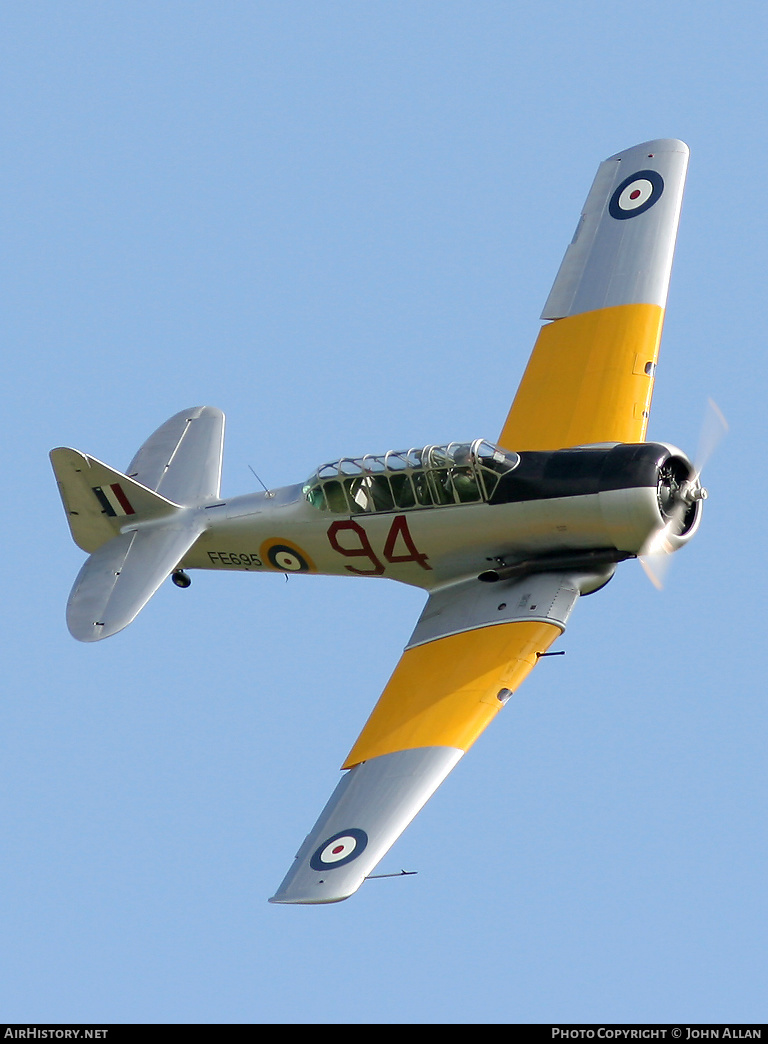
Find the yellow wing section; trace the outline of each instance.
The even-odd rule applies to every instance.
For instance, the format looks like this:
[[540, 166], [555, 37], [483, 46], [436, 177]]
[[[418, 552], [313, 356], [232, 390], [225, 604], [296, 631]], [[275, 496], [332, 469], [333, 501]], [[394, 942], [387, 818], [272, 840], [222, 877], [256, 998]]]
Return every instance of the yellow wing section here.
[[548, 450], [599, 442], [639, 442], [645, 439], [688, 159], [688, 147], [676, 140], [658, 140], [639, 145], [601, 164], [541, 318], [555, 320], [542, 328], [498, 442], [511, 450]]
[[542, 329], [499, 440], [500, 445], [517, 451], [534, 450], [553, 450], [576, 445], [605, 442], [640, 442], [645, 440], [664, 314], [658, 305], [634, 304], [593, 311], [557, 320]]
[[515, 691], [537, 663], [538, 658], [562, 632], [552, 623], [514, 622], [448, 636], [405, 651], [362, 732], [343, 765], [345, 769], [378, 756], [408, 749], [442, 746], [466, 751], [501, 709], [508, 695]]
[[344, 769], [392, 752], [444, 746], [465, 752], [497, 714], [562, 631], [579, 594], [578, 583], [566, 574], [543, 574], [518, 581], [492, 585], [469, 581], [433, 593], [393, 674], [345, 762]]

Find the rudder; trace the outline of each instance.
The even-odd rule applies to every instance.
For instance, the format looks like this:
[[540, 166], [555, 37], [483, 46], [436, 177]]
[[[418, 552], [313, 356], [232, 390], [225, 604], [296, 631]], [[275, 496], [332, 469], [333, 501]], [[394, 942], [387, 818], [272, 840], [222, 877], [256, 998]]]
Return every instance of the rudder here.
[[113, 469], [94, 458], [75, 449], [61, 447], [51, 451], [50, 458], [74, 542], [82, 549], [91, 553], [116, 536], [131, 521], [143, 521], [170, 516], [179, 506], [135, 480]]

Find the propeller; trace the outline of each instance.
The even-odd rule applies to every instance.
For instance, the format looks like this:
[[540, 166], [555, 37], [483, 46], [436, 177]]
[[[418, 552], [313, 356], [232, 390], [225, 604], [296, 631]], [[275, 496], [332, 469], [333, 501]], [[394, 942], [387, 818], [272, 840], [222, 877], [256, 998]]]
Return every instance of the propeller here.
[[664, 487], [666, 504], [660, 506], [669, 519], [666, 526], [651, 536], [639, 556], [640, 563], [649, 578], [657, 589], [662, 590], [671, 560], [671, 555], [678, 545], [676, 540], [685, 530], [686, 517], [699, 501], [707, 498], [707, 490], [701, 485], [700, 478], [703, 469], [728, 430], [728, 425], [722, 412], [710, 397], [703, 419], [692, 477], [680, 481], [670, 468]]

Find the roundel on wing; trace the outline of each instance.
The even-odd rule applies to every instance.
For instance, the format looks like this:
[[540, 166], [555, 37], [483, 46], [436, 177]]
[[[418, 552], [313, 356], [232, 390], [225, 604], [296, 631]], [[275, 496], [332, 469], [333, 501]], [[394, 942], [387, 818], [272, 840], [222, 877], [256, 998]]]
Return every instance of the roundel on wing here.
[[360, 828], [349, 828], [338, 833], [322, 842], [310, 858], [310, 865], [313, 870], [320, 871], [338, 868], [356, 859], [366, 848], [368, 841], [368, 835]]
[[639, 215], [647, 211], [658, 201], [664, 190], [664, 182], [662, 177], [657, 171], [649, 170], [641, 170], [629, 176], [616, 188], [609, 202], [609, 214], [617, 220], [625, 220]]
[[280, 539], [271, 539], [264, 542], [260, 548], [262, 559], [275, 569], [285, 572], [308, 572], [316, 569], [313, 561], [303, 550], [296, 545]]

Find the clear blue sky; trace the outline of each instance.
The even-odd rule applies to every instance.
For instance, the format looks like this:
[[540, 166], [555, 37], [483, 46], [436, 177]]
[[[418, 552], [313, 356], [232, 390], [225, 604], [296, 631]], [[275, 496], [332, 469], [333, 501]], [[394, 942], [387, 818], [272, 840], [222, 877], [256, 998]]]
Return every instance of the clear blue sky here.
[[[15, 1021], [199, 1022], [748, 1021], [766, 1017], [766, 872], [765, 407], [766, 132], [766, 7], [763, 3], [491, 2], [9, 2], [0, 9], [3, 240], [4, 662], [0, 723], [0, 1019]], [[66, 632], [63, 608], [83, 555], [71, 542], [46, 455], [53, 445], [74, 445], [122, 469], [147, 434], [187, 405], [215, 404], [228, 414], [224, 493], [254, 489], [249, 464], [271, 485], [301, 480], [327, 458], [498, 433], [537, 331], [539, 314], [600, 159], [659, 135], [684, 138], [693, 150], [649, 434], [694, 451], [707, 395], [715, 397], [732, 427], [704, 479], [711, 490], [699, 536], [678, 555], [661, 595], [628, 563], [606, 590], [580, 605], [561, 644], [568, 655], [543, 662], [393, 850], [381, 869], [418, 869], [418, 877], [369, 883], [346, 904], [292, 909], [266, 904], [338, 778], [338, 767], [387, 679], [422, 605], [419, 592], [376, 581], [200, 574], [186, 593], [167, 583], [129, 630], [96, 646], [78, 645]]]

